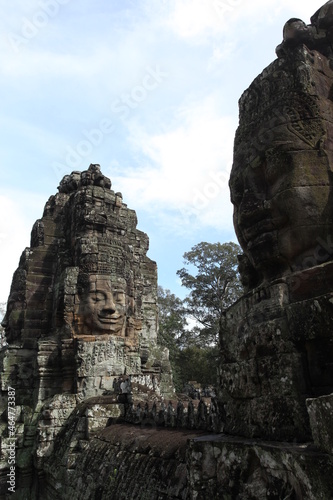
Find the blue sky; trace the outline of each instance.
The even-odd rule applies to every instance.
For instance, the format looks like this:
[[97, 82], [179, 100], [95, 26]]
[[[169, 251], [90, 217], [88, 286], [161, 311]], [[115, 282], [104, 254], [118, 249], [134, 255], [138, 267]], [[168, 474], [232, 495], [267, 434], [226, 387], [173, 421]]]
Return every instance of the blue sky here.
[[0, 205], [0, 302], [7, 300], [12, 276], [24, 248], [29, 246], [31, 228], [35, 220], [41, 217], [44, 205], [50, 195], [55, 194], [61, 177], [73, 170], [84, 170], [92, 163], [99, 163], [104, 174], [111, 178], [113, 190], [122, 192], [125, 203], [138, 213], [138, 228], [146, 232], [150, 239], [149, 257], [158, 262], [159, 284], [182, 297], [186, 292], [180, 285], [175, 271], [183, 266], [182, 255], [200, 241], [217, 242], [236, 241], [232, 223], [232, 213], [227, 182], [232, 162], [233, 139], [238, 120], [238, 99], [251, 82], [275, 57], [275, 47], [281, 42], [283, 25], [290, 17], [299, 17], [309, 24], [310, 16], [325, 2], [296, 0], [165, 0], [0, 0], [1, 11], [0, 28], [0, 94], [2, 98], [1, 129]]

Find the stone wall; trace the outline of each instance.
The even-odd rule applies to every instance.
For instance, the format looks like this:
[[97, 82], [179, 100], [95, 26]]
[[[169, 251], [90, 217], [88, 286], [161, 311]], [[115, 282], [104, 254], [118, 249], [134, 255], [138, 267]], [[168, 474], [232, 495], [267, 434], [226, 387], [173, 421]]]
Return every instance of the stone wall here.
[[184, 500], [188, 498], [188, 489], [186, 455], [187, 440], [197, 435], [188, 431], [180, 433], [176, 431], [154, 428], [122, 425], [118, 424], [110, 426], [91, 439], [89, 446], [85, 448], [85, 443], [80, 442], [80, 447], [72, 448], [72, 452], [68, 453], [69, 446], [59, 448], [58, 452], [47, 463], [45, 467], [44, 487], [40, 492], [40, 497], [55, 500], [75, 499], [80, 500], [95, 498], [103, 499], [146, 500], [174, 498]]
[[99, 397], [87, 401], [76, 406], [75, 410], [66, 421], [56, 438], [53, 447], [40, 463], [38, 493], [41, 497], [57, 500], [69, 498], [115, 498], [134, 499], [173, 498], [186, 499], [188, 495], [187, 471], [185, 458], [188, 440], [203, 433], [199, 431], [180, 430], [166, 427], [172, 423], [156, 421], [150, 413], [143, 415], [130, 425], [121, 422], [126, 421], [127, 404], [118, 404], [113, 397]]
[[[48, 199], [43, 216], [33, 227], [30, 249], [25, 249], [14, 277], [4, 324], [8, 345], [1, 351], [0, 498], [8, 498], [8, 464], [13, 452], [11, 433], [15, 420], [17, 498], [32, 499], [194, 499], [261, 499], [326, 500], [333, 497], [333, 262], [332, 237], [333, 138], [333, 52], [332, 48], [333, 0], [328, 2], [312, 16], [310, 26], [297, 19], [288, 20], [283, 31], [283, 42], [277, 48], [278, 59], [262, 72], [240, 99], [240, 121], [235, 140], [234, 160], [230, 182], [235, 228], [244, 253], [240, 258], [240, 272], [247, 293], [227, 311], [221, 345], [220, 381], [218, 399], [202, 398], [198, 401], [174, 394], [167, 351], [158, 347], [156, 264], [147, 258], [148, 237], [136, 229], [136, 214], [123, 203], [121, 194], [111, 191], [111, 183], [94, 164], [85, 173], [74, 172], [61, 181], [58, 194]], [[15, 409], [6, 411], [13, 392], [16, 400]]]
[[[227, 313], [227, 319], [230, 330], [222, 341], [222, 361], [220, 380], [220, 397], [223, 402], [225, 414], [225, 423], [224, 430], [233, 434], [269, 439], [299, 441], [311, 439], [310, 423], [306, 407], [306, 399], [333, 392], [333, 343], [332, 339], [333, 325], [333, 312], [332, 293], [323, 293], [332, 273], [332, 263], [327, 263], [308, 270], [299, 272], [248, 292], [238, 303], [231, 307]], [[305, 283], [312, 289], [304, 301], [304, 287], [294, 288], [297, 282]], [[311, 273], [316, 277], [317, 287], [310, 285]], [[237, 418], [242, 413], [242, 419]]]
[[315, 449], [309, 444], [291, 444], [267, 442], [221, 435], [219, 436], [193, 438], [187, 451], [187, 462], [189, 473], [189, 498], [197, 500], [204, 500], [208, 498], [225, 500], [238, 499], [250, 500], [259, 499], [324, 500], [333, 497], [333, 486], [331, 478], [333, 471], [333, 457]]

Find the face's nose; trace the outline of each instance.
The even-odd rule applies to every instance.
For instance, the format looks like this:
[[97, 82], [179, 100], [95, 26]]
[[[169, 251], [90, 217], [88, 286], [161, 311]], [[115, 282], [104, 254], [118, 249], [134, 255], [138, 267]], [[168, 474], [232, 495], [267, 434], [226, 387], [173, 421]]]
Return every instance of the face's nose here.
[[113, 314], [116, 312], [116, 306], [113, 295], [111, 292], [109, 295], [108, 293], [104, 306], [104, 311], [105, 309], [108, 313]]
[[8, 326], [8, 319], [7, 314], [6, 314], [3, 319], [1, 323], [1, 325], [5, 330]]

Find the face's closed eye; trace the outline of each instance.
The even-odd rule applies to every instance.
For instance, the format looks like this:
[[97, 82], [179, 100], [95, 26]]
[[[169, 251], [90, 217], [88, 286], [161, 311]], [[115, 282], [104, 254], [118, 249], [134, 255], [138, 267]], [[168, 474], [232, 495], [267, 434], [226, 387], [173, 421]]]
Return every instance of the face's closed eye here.
[[124, 290], [115, 290], [113, 293], [114, 300], [115, 302], [120, 304], [121, 305], [125, 305], [126, 301], [126, 296]]
[[106, 294], [103, 292], [90, 292], [89, 297], [90, 295], [90, 300], [97, 303], [98, 302], [105, 302], [107, 297], [106, 298]]

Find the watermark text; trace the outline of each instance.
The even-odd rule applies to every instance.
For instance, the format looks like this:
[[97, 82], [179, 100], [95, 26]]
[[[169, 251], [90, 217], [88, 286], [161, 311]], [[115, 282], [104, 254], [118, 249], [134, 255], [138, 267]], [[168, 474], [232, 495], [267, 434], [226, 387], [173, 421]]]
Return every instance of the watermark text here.
[[11, 387], [8, 387], [8, 430], [9, 443], [8, 450], [8, 459], [9, 471], [7, 477], [8, 491], [15, 494], [16, 482], [16, 408], [15, 393], [15, 389]]

